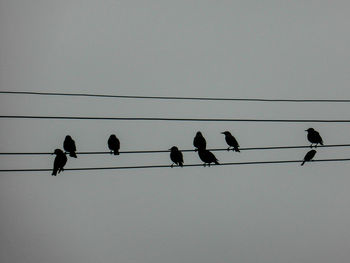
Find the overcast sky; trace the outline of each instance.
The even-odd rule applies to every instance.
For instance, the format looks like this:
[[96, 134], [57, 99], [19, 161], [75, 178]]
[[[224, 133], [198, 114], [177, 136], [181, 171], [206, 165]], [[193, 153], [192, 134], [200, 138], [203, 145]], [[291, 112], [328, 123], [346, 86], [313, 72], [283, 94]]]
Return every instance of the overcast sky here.
[[[202, 1], [180, 0], [174, 1], [52, 0], [0, 0], [0, 91], [80, 92], [124, 95], [321, 99], [350, 99], [350, 66], [349, 1]], [[247, 262], [268, 263], [348, 263], [350, 257], [349, 164], [345, 162], [335, 163], [315, 163], [306, 163], [303, 167], [296, 163], [272, 165], [195, 167], [106, 171], [66, 171], [54, 178], [49, 172], [7, 173], [0, 174], [0, 261], [15, 263], [110, 262], [133, 263], [179, 263]], [[290, 123], [216, 123], [62, 120], [20, 120], [1, 119], [0, 152], [50, 152], [61, 147], [67, 133], [76, 141], [78, 151], [107, 151], [107, 137], [114, 132], [121, 141], [121, 150], [163, 150], [175, 145], [182, 149], [190, 149], [196, 132], [200, 130], [207, 140], [208, 148], [226, 148], [223, 131], [230, 130], [242, 147], [308, 145], [305, 129], [313, 127], [320, 132], [326, 144], [350, 143], [350, 124]], [[154, 101], [123, 99], [1, 95], [0, 100], [1, 115], [51, 115], [117, 117], [235, 118], [349, 119], [349, 104], [176, 101]], [[66, 168], [164, 164], [171, 164], [168, 153], [137, 155], [80, 155], [77, 160], [69, 158]], [[308, 149], [263, 151], [214, 152], [220, 162], [302, 159]], [[0, 156], [1, 169], [52, 168], [54, 156]], [[345, 148], [320, 148], [314, 159], [349, 158], [350, 151]], [[200, 163], [198, 155], [192, 152], [184, 154], [185, 164]]]

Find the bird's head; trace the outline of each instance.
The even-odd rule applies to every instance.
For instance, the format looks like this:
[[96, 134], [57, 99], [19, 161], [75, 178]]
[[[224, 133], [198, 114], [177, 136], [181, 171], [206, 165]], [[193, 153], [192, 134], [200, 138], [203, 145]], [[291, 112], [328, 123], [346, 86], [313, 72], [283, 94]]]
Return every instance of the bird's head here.
[[228, 135], [231, 133], [228, 131], [224, 131], [226, 132], [221, 132], [221, 134]]
[[68, 134], [65, 138], [65, 139], [70, 140], [72, 140], [71, 136], [69, 135]]
[[55, 149], [54, 153], [52, 153], [52, 155], [56, 154], [57, 155], [63, 153], [63, 151], [59, 149]]
[[178, 148], [175, 146], [172, 147], [168, 150], [173, 151], [178, 151]]
[[309, 128], [306, 130], [305, 131], [309, 132], [313, 132], [315, 130], [313, 128]]
[[199, 130], [196, 134], [196, 136], [202, 136], [202, 134]]
[[116, 135], [115, 134], [111, 134], [110, 137], [111, 138], [116, 138]]

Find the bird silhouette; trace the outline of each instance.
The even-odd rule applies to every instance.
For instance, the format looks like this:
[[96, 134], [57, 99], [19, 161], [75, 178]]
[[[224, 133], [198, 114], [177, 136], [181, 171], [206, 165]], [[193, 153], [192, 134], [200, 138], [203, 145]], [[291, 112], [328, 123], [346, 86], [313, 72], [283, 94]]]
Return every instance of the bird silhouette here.
[[64, 150], [69, 153], [69, 156], [72, 157], [77, 158], [77, 156], [75, 152], [76, 152], [76, 147], [75, 142], [71, 137], [70, 135], [67, 135], [65, 138], [63, 145]]
[[196, 149], [194, 150], [196, 151], [200, 149], [206, 149], [206, 141], [201, 132], [199, 130], [196, 134], [195, 138], [194, 136], [193, 144]]
[[117, 138], [115, 134], [114, 134], [110, 135], [110, 136], [108, 140], [108, 146], [111, 151], [111, 154], [113, 151], [114, 155], [119, 155], [120, 143], [119, 139]]
[[315, 130], [312, 128], [308, 128], [310, 129], [304, 130], [308, 132], [307, 137], [307, 138], [311, 143], [310, 148], [314, 147], [313, 146], [314, 143], [315, 145], [315, 149], [317, 146], [317, 144], [319, 144], [323, 145], [323, 141], [319, 133]]
[[198, 154], [200, 158], [204, 163], [204, 165], [205, 167], [207, 163], [210, 168], [210, 163], [214, 163], [218, 165], [219, 163], [217, 159], [213, 153], [208, 150], [199, 148], [198, 150]]
[[301, 166], [303, 166], [305, 162], [308, 162], [312, 160], [316, 153], [316, 150], [309, 150], [311, 151], [307, 152], [302, 163], [301, 162]]
[[174, 164], [179, 165], [177, 166], [183, 167], [183, 155], [181, 151], [175, 146], [174, 146], [169, 149], [171, 151], [170, 154], [170, 159], [172, 160], [173, 164], [171, 166], [172, 168]]
[[230, 147], [233, 147], [232, 151], [240, 152], [239, 147], [239, 145], [237, 141], [233, 135], [228, 131], [226, 131], [221, 133], [225, 135], [225, 137], [226, 143], [230, 146], [227, 149], [228, 152], [230, 149]]
[[54, 153], [52, 153], [56, 155], [54, 162], [53, 170], [52, 172], [52, 176], [56, 176], [58, 171], [59, 174], [62, 171], [64, 171], [64, 167], [67, 161], [67, 158], [65, 153], [60, 149], [55, 149]]

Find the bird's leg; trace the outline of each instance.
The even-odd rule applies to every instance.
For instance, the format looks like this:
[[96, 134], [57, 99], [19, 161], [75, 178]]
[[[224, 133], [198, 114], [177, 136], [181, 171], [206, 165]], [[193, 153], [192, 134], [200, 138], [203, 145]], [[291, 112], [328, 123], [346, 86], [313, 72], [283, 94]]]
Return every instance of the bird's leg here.
[[229, 148], [228, 146], [227, 151], [230, 151], [230, 147]]
[[208, 163], [208, 167], [210, 167], [210, 163]]
[[203, 167], [206, 167], [206, 163], [205, 164], [204, 162]]
[[173, 168], [174, 163], [172, 163], [170, 167]]

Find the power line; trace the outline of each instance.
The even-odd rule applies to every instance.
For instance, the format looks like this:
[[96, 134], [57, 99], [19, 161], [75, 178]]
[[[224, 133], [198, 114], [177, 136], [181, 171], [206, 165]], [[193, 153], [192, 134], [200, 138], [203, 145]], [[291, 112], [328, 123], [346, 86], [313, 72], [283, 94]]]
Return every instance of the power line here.
[[[310, 148], [310, 146], [270, 146], [266, 147], [255, 147], [239, 148], [240, 151], [259, 150], [269, 150], [292, 149], [301, 149]], [[159, 153], [168, 153], [171, 151], [167, 150], [138, 150], [134, 151], [120, 151], [120, 154], [138, 154]], [[51, 152], [0, 152], [0, 155], [50, 155], [53, 153]], [[110, 156], [111, 152], [109, 151], [88, 151], [86, 152], [76, 152], [76, 154], [81, 155], [96, 155], [109, 154]], [[332, 145], [319, 145], [318, 148], [324, 148], [345, 147], [349, 147], [350, 145], [350, 144], [336, 144]], [[214, 151], [227, 151], [227, 148], [215, 148], [211, 149], [207, 150]], [[179, 149], [183, 152], [193, 152], [196, 150], [192, 149], [185, 149], [183, 150]]]
[[73, 120], [109, 120], [134, 121], [179, 121], [186, 122], [190, 121], [195, 122], [267, 122], [300, 123], [349, 123], [350, 119], [340, 119], [336, 120], [328, 119], [263, 119], [245, 118], [247, 119], [239, 118], [176, 118], [154, 117], [94, 117], [72, 116], [52, 116], [16, 115], [1, 115], [0, 118], [3, 119], [50, 119]]
[[163, 100], [189, 100], [212, 101], [238, 101], [261, 102], [281, 102], [312, 103], [310, 102], [317, 103], [346, 103], [350, 102], [350, 100], [344, 99], [276, 99], [254, 98], [233, 98], [211, 97], [190, 97], [168, 96], [144, 96], [122, 95], [95, 94], [85, 93], [69, 93], [47, 92], [39, 92], [17, 91], [0, 91], [0, 94], [6, 94], [29, 95], [52, 96], [60, 96], [83, 97], [93, 97], [108, 98], [131, 99], [140, 99]]
[[[63, 169], [66, 171], [78, 171], [101, 170], [109, 170], [132, 169], [136, 169], [159, 168], [170, 168], [170, 165], [144, 165], [140, 166], [130, 166], [108, 167], [99, 167], [77, 168], [71, 168]], [[219, 166], [242, 165], [248, 165], [267, 164], [271, 164], [294, 163], [301, 163], [303, 160], [281, 160], [279, 161], [259, 161], [245, 162], [223, 163], [219, 165], [212, 165], [211, 167]], [[53, 169], [42, 168], [44, 169], [1, 169], [0, 172], [49, 172]], [[350, 158], [345, 158], [343, 159], [326, 159], [314, 160], [311, 162], [337, 162], [350, 161]], [[186, 167], [199, 167], [204, 165], [202, 164], [188, 164], [182, 166]]]

